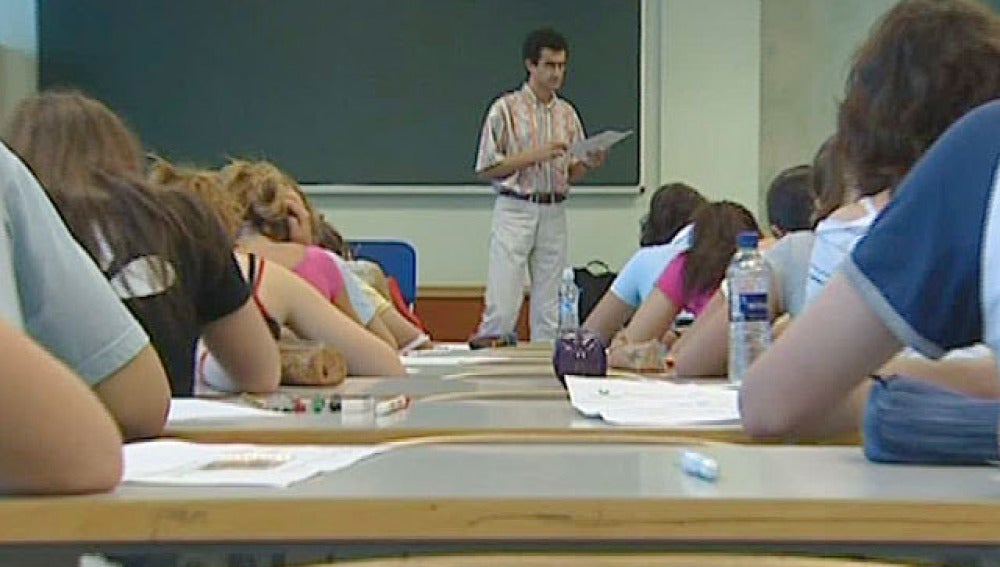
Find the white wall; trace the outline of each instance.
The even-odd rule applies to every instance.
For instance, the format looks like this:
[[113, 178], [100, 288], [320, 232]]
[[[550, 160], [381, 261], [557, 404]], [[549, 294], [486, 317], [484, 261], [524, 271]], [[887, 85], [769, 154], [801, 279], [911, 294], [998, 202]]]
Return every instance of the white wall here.
[[837, 104], [842, 97], [844, 84], [853, 53], [867, 35], [874, 21], [894, 4], [896, 0], [765, 0], [762, 11], [761, 120], [760, 184], [763, 193], [772, 179], [784, 168], [811, 161], [820, 144], [835, 131]]
[[[689, 182], [711, 197], [738, 200], [757, 212], [762, 188], [781, 167], [810, 159], [815, 147], [833, 128], [834, 103], [842, 89], [848, 58], [875, 19], [893, 0], [643, 0], [642, 140], [641, 183], [649, 189], [676, 179]], [[348, 237], [399, 237], [411, 240], [418, 247], [420, 284], [483, 283], [492, 198], [485, 189], [471, 189], [462, 194], [316, 194], [316, 202]], [[638, 223], [649, 201], [646, 195], [574, 195], [568, 206], [571, 235], [570, 258], [575, 265], [599, 257], [613, 266], [620, 265], [637, 245]], [[0, 118], [5, 118], [16, 101], [37, 89], [36, 13], [34, 0], [0, 0]]]

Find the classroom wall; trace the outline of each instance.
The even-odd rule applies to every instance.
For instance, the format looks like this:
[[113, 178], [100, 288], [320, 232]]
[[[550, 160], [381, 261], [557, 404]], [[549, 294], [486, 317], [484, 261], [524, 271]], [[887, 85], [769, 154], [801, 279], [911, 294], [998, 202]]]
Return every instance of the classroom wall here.
[[[875, 20], [895, 4], [895, 0], [764, 0], [762, 7], [761, 54], [760, 172], [761, 204], [769, 182], [784, 168], [803, 163], [810, 163], [819, 145], [836, 129], [836, 108], [841, 96], [853, 53], [867, 35]], [[807, 49], [788, 48], [806, 45]]]
[[[682, 180], [701, 188], [710, 198], [732, 198], [760, 211], [761, 189], [782, 166], [809, 159], [820, 141], [833, 129], [834, 102], [841, 91], [848, 57], [875, 18], [894, 2], [890, 0], [648, 0], [644, 1], [643, 73], [643, 147], [640, 183], [649, 189], [667, 181]], [[403, 237], [418, 247], [420, 284], [483, 284], [486, 272], [486, 254], [492, 199], [487, 189], [471, 187], [434, 194], [403, 189], [394, 194], [345, 192], [313, 196], [319, 206], [350, 237]], [[638, 222], [645, 211], [649, 194], [576, 194], [569, 204], [570, 258], [575, 265], [598, 257], [619, 266], [637, 246]], [[0, 4], [0, 119], [5, 118], [19, 98], [37, 89], [36, 17], [34, 0], [3, 0]], [[471, 142], [468, 155], [441, 157], [473, 163], [475, 148]]]

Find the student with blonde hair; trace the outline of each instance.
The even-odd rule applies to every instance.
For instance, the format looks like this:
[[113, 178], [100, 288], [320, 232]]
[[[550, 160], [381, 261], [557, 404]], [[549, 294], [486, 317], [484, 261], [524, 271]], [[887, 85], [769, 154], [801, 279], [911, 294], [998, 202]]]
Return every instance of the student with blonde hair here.
[[[152, 187], [144, 182], [144, 154], [138, 141], [117, 115], [101, 103], [74, 92], [43, 92], [21, 102], [8, 129], [8, 141], [34, 170], [74, 236], [95, 261], [121, 299], [143, 325], [166, 368], [173, 396], [187, 396], [192, 394], [195, 343], [200, 338], [234, 378], [242, 391], [269, 392], [277, 388], [280, 371], [277, 347], [250, 298], [249, 290], [232, 255], [230, 242], [212, 216], [205, 213], [203, 204], [183, 192]], [[157, 387], [152, 381], [145, 388]]]
[[[345, 358], [349, 375], [402, 375], [406, 373], [393, 349], [363, 328], [335, 306], [314, 287], [279, 263], [270, 261], [254, 253], [236, 252], [237, 261], [252, 290], [252, 297], [277, 340], [281, 326], [287, 327], [300, 338], [319, 341], [338, 350]], [[224, 189], [217, 173], [177, 167], [157, 157], [150, 170], [150, 180], [155, 183], [195, 194], [208, 206], [228, 232], [233, 233], [243, 224], [241, 207], [232, 195]], [[211, 386], [227, 388], [225, 382], [217, 376], [206, 376]], [[212, 361], [206, 360], [199, 368], [214, 369], [218, 375], [222, 369]]]
[[223, 184], [242, 211], [242, 220], [237, 237], [238, 246], [244, 251], [252, 252], [288, 268], [317, 288], [325, 297], [356, 321], [362, 322], [368, 329], [395, 349], [399, 346], [391, 333], [380, 319], [375, 318], [373, 309], [359, 314], [354, 305], [370, 307], [362, 292], [352, 298], [347, 289], [351, 276], [346, 274], [335, 257], [316, 245], [318, 216], [296, 181], [274, 165], [265, 161], [232, 160], [220, 173]]

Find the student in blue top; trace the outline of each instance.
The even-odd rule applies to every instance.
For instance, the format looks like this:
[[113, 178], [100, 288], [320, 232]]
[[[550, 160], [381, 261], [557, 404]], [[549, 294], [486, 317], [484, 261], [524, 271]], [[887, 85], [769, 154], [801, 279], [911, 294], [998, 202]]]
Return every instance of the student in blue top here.
[[[889, 11], [856, 56], [838, 118], [838, 139], [847, 169], [861, 188], [892, 187], [895, 196], [847, 260], [797, 322], [747, 371], [740, 394], [744, 429], [756, 436], [803, 435], [854, 426], [858, 420], [856, 399], [865, 395], [865, 378], [906, 344], [933, 358], [948, 350], [984, 341], [994, 352], [1000, 344], [1000, 269], [995, 221], [1000, 215], [992, 195], [1000, 146], [1000, 107], [994, 102], [975, 110], [938, 138], [954, 121], [971, 109], [1000, 96], [1000, 19], [987, 8], [964, 0], [906, 0]], [[981, 359], [974, 366], [940, 378], [951, 387], [980, 395], [996, 395], [995, 367], [983, 372]]]
[[623, 267], [609, 289], [595, 306], [582, 326], [598, 333], [607, 344], [615, 333], [620, 330], [653, 289], [661, 272], [677, 255], [689, 248], [692, 228], [689, 223], [695, 210], [707, 201], [696, 189], [678, 182], [664, 185], [657, 189], [651, 197], [649, 211], [641, 225], [640, 249], [636, 251]]

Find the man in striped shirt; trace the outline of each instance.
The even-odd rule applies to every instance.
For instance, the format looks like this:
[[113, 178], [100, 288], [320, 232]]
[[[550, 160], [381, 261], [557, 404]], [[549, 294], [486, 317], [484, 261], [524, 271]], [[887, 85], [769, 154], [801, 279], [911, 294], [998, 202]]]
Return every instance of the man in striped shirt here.
[[557, 296], [561, 273], [567, 262], [567, 232], [564, 205], [570, 186], [590, 169], [603, 164], [606, 152], [595, 153], [582, 160], [572, 156], [568, 148], [585, 137], [580, 119], [572, 105], [556, 95], [564, 81], [569, 47], [564, 37], [549, 28], [531, 32], [524, 41], [522, 53], [528, 77], [521, 89], [500, 96], [492, 103], [483, 126], [475, 168], [481, 178], [490, 181], [497, 193], [493, 216], [489, 249], [490, 260], [483, 317], [477, 332], [478, 336], [501, 335], [514, 332], [523, 297], [523, 278], [526, 267], [530, 277], [530, 327], [532, 341], [554, 339], [557, 320]]

